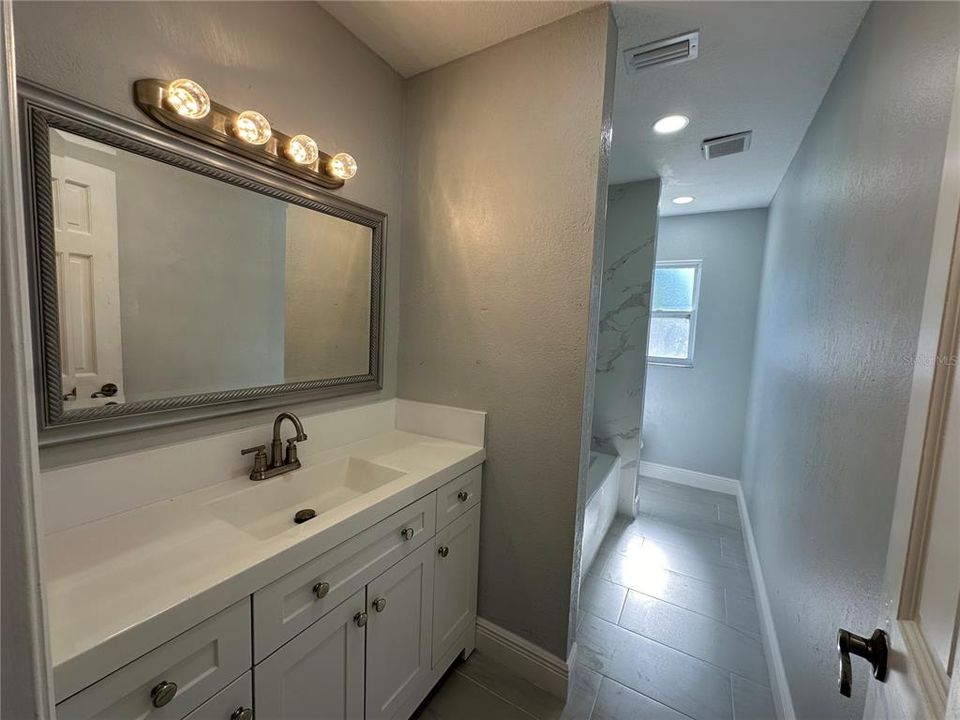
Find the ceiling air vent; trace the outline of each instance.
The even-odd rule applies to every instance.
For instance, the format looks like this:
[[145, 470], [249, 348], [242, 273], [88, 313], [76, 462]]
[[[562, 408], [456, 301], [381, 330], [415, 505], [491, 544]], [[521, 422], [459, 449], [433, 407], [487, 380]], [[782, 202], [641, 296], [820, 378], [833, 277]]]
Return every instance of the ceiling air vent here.
[[699, 30], [695, 31], [649, 43], [631, 48], [624, 51], [624, 56], [627, 72], [631, 74], [652, 67], [679, 63], [698, 58], [699, 36]]
[[708, 160], [744, 152], [749, 149], [752, 135], [752, 130], [739, 133], [718, 137], [703, 140], [702, 147], [704, 157]]

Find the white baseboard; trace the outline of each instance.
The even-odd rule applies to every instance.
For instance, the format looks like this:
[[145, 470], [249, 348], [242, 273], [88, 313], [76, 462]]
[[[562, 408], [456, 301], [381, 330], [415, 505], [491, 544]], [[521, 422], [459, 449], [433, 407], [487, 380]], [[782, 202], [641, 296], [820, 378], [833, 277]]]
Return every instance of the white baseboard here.
[[561, 699], [566, 699], [571, 665], [575, 655], [576, 645], [568, 661], [562, 659], [526, 640], [479, 616], [476, 621], [476, 649], [492, 660], [504, 666], [521, 677]]
[[750, 568], [753, 576], [761, 625], [761, 636], [770, 674], [774, 702], [779, 720], [796, 720], [795, 713], [777, 636], [776, 630], [761, 568], [757, 549], [742, 487], [737, 483], [737, 500]]
[[726, 494], [737, 495], [739, 491], [739, 481], [734, 479], [645, 461], [639, 461], [639, 471], [640, 475]]

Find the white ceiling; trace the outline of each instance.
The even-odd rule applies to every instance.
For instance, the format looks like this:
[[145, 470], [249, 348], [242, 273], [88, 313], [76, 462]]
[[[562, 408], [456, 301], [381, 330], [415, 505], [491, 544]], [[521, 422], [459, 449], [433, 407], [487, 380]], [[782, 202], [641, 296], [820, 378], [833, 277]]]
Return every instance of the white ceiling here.
[[[768, 206], [830, 83], [866, 9], [867, 2], [616, 2], [613, 7], [620, 31], [618, 65], [615, 90], [613, 139], [610, 184], [662, 177], [661, 214], [671, 215]], [[652, 68], [628, 76], [621, 51], [634, 46], [696, 29], [700, 30], [699, 58], [685, 63]], [[707, 161], [702, 157], [701, 140], [746, 130], [753, 130], [752, 146], [746, 153]], [[690, 126], [673, 136], [655, 135], [650, 127], [659, 117], [669, 114], [689, 115]], [[669, 200], [679, 195], [693, 195], [697, 201], [684, 207], [673, 205]]]
[[358, 2], [320, 0], [320, 4], [363, 42], [406, 78], [491, 46], [596, 4], [597, 0], [584, 1], [552, 0], [537, 1], [471, 0], [366, 0]]

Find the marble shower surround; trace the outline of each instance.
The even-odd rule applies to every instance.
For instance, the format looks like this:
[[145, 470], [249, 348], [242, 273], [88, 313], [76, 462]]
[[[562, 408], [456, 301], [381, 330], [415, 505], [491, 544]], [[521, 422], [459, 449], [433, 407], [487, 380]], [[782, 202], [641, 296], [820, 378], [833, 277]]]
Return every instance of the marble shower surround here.
[[655, 261], [660, 179], [611, 186], [608, 204], [601, 296], [592, 442], [595, 449], [620, 455], [624, 466], [635, 464], [638, 457], [646, 368], [646, 354], [651, 288]]

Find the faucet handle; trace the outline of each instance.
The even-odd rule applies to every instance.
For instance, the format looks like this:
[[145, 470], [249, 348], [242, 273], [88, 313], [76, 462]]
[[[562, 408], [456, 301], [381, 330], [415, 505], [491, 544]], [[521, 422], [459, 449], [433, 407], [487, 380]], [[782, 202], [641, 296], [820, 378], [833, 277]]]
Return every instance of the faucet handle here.
[[241, 450], [241, 455], [255, 453], [253, 469], [250, 474], [250, 478], [254, 480], [261, 480], [267, 468], [267, 457], [265, 445], [260, 445], [247, 448]]
[[287, 444], [285, 456], [285, 464], [291, 464], [298, 461], [298, 455], [296, 442], [299, 438], [293, 437], [288, 439], [287, 440]]

